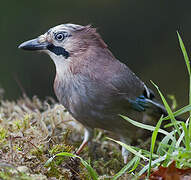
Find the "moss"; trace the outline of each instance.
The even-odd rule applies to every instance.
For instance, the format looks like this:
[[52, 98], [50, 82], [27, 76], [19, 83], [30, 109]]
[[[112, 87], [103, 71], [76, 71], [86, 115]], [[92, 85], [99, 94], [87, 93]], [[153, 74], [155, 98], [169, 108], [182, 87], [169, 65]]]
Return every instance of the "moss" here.
[[[83, 133], [83, 127], [70, 116], [63, 106], [56, 103], [52, 98], [42, 101], [35, 96], [31, 99], [26, 96], [15, 101], [0, 100], [0, 154], [1, 162], [6, 162], [7, 164], [16, 168], [20, 166], [26, 166], [29, 170], [28, 174], [17, 173], [14, 177], [19, 179], [34, 179], [33, 175], [40, 175], [47, 178], [53, 177], [57, 179], [90, 179], [89, 173], [81, 163], [67, 157], [58, 157], [47, 167], [44, 166], [48, 159], [58, 153], [65, 152], [74, 153], [82, 141]], [[123, 165], [120, 149], [118, 145], [113, 143], [105, 138], [108, 134], [100, 130], [95, 130], [93, 142], [91, 147], [86, 147], [80, 156], [85, 160], [90, 162], [92, 166], [97, 172], [100, 175], [105, 175], [109, 176], [113, 175], [121, 169]], [[11, 169], [5, 170], [0, 167], [0, 177], [3, 179], [9, 179], [13, 175]]]

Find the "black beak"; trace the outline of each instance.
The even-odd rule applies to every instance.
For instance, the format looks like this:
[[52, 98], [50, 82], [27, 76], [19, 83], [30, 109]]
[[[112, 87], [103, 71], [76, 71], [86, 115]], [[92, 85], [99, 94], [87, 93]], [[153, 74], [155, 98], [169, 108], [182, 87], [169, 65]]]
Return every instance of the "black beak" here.
[[46, 50], [48, 46], [52, 45], [48, 42], [44, 42], [40, 43], [38, 40], [38, 37], [37, 39], [33, 39], [25, 42], [19, 45], [18, 48], [20, 48], [26, 50]]

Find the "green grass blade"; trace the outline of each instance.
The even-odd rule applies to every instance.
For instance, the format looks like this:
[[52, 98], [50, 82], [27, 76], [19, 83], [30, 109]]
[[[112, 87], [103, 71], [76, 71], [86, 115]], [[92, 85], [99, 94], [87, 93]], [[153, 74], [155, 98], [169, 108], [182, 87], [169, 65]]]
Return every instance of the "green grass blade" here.
[[155, 86], [158, 91], [160, 95], [164, 105], [166, 109], [168, 114], [169, 114], [171, 121], [174, 125], [174, 126], [177, 131], [180, 137], [181, 133], [178, 126], [176, 122], [176, 120], [171, 109], [163, 95], [156, 84], [153, 84], [155, 83], [151, 81], [154, 86]]
[[[164, 148], [164, 145], [169, 145], [168, 144], [170, 140], [170, 137], [169, 136], [165, 136], [159, 144], [157, 151], [157, 154], [160, 156], [164, 155], [164, 152], [166, 148], [166, 146]], [[175, 132], [170, 132], [171, 135], [175, 134], [173, 133]], [[174, 140], [175, 142], [175, 137]]]
[[[191, 139], [191, 112], [190, 110], [189, 121], [190, 119], [188, 128], [189, 130], [188, 129], [189, 134], [189, 138]], [[189, 103], [191, 106], [191, 75], [190, 77], [190, 86], [189, 99]]]
[[[165, 156], [160, 157], [157, 159], [153, 161], [152, 160], [151, 166], [153, 167], [157, 165], [159, 165], [167, 158], [167, 154], [163, 155]], [[149, 166], [149, 164], [148, 164], [142, 168], [138, 173], [138, 176], [141, 176], [144, 172], [148, 170]], [[174, 152], [173, 151], [172, 156], [177, 156], [178, 155], [178, 151]]]
[[[190, 112], [191, 110], [191, 104], [188, 105], [180, 109], [175, 112], [173, 112], [173, 114], [175, 117], [183, 114], [187, 112]], [[167, 120], [171, 118], [170, 117], [169, 115], [165, 117], [164, 116], [163, 120]]]
[[134, 171], [138, 166], [140, 161], [140, 157], [136, 156], [135, 155], [135, 159], [136, 159], [132, 168], [128, 173], [130, 173]]
[[[167, 155], [163, 156], [153, 161], [152, 161], [151, 165], [152, 167], [159, 164], [165, 160], [166, 156]], [[148, 164], [142, 168], [140, 172], [139, 170], [138, 176], [140, 176], [145, 172], [148, 170], [149, 166], [149, 164]]]
[[[140, 128], [152, 131], [156, 130], [155, 129], [155, 127], [153, 126], [144, 124], [133, 120], [125, 116], [121, 115], [120, 116], [132, 124]], [[159, 132], [167, 136], [169, 136], [173, 141], [174, 138], [171, 134], [166, 131], [162, 129], [159, 129], [158, 132]]]
[[81, 162], [85, 167], [88, 171], [93, 180], [98, 180], [98, 175], [96, 171], [92, 168], [90, 164], [89, 164], [80, 157], [78, 155], [78, 158], [80, 158]]
[[164, 140], [160, 142], [158, 147], [157, 150], [157, 154], [160, 156], [166, 155], [165, 154], [167, 147], [167, 146], [169, 142], [169, 138], [168, 137], [164, 137], [163, 139]]
[[130, 152], [135, 155], [143, 159], [144, 160], [149, 161], [149, 159], [144, 156], [139, 152], [132, 148], [132, 146], [130, 146], [120, 141], [115, 140], [111, 138], [108, 137], [106, 138], [117, 143], [124, 147]]
[[64, 156], [71, 157], [75, 157], [77, 156], [71, 153], [66, 152], [62, 152], [55, 155], [57, 157]]
[[191, 150], [190, 149], [190, 140], [188, 130], [184, 122], [182, 122], [182, 126], [184, 131], [185, 145], [187, 151]]
[[177, 32], [178, 38], [181, 49], [184, 57], [187, 68], [189, 75], [191, 74], [190, 69], [190, 63], [188, 55], [185, 47], [181, 37], [178, 31]]
[[129, 164], [127, 164], [117, 173], [113, 176], [112, 180], [116, 180], [121, 176], [132, 166], [133, 166], [133, 165], [136, 161], [137, 160], [137, 156], [135, 156], [132, 160], [127, 163]]
[[92, 168], [90, 164], [89, 164], [80, 157], [71, 153], [65, 152], [61, 152], [63, 153], [59, 153], [54, 156], [60, 157], [58, 156], [60, 156], [75, 157], [80, 159], [81, 162], [87, 170], [89, 174], [93, 180], [98, 180], [98, 175], [94, 169]]
[[[190, 61], [185, 47], [181, 37], [178, 31], [177, 32], [179, 42], [184, 58], [187, 68], [189, 75], [189, 105], [191, 105], [191, 74], [190, 65]], [[189, 123], [189, 129], [188, 134], [189, 132], [189, 137], [191, 140], [191, 120]], [[190, 112], [190, 117], [191, 115], [191, 110]]]
[[44, 165], [46, 167], [48, 167], [55, 157], [54, 155], [53, 157], [49, 158]]
[[[137, 151], [141, 151], [142, 154], [144, 154], [144, 156], [149, 158], [150, 156], [150, 151], [148, 151], [144, 149], [142, 149], [138, 147], [134, 147], [135, 150]], [[153, 158], [158, 158], [159, 156], [157, 154], [153, 153]]]
[[71, 157], [75, 157], [77, 156], [71, 153], [65, 152], [61, 152], [63, 153], [59, 153], [53, 156], [47, 160], [44, 166], [49, 166], [49, 164], [53, 161], [55, 157], [64, 156]]
[[175, 147], [178, 148], [180, 147], [180, 145], [184, 138], [184, 130], [181, 135], [181, 137], [180, 135], [176, 143]]
[[[173, 123], [169, 123], [165, 125], [164, 124], [164, 128], [168, 128], [174, 126], [174, 124]], [[176, 123], [177, 125], [181, 125], [182, 121], [176, 121]]]
[[152, 134], [151, 144], [150, 151], [149, 167], [148, 171], [147, 178], [150, 176], [151, 168], [152, 157], [154, 150], [155, 145], [158, 132], [160, 127], [163, 120], [163, 116], [162, 115], [159, 121], [158, 121], [155, 129]]

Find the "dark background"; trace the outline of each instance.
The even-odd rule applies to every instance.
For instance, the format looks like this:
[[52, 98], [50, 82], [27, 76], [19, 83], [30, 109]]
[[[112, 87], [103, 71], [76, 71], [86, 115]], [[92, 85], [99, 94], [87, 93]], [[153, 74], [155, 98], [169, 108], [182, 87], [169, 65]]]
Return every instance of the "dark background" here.
[[19, 83], [29, 96], [37, 95], [41, 98], [48, 96], [55, 96], [52, 88], [55, 72], [55, 68], [53, 63], [47, 55], [32, 52], [28, 52], [17, 49], [17, 46], [24, 41], [34, 38], [48, 30], [49, 28], [62, 23], [72, 23], [85, 25], [90, 24], [97, 27], [105, 42], [109, 45], [110, 49], [118, 59], [125, 63], [143, 80], [154, 90], [150, 80], [154, 81], [160, 88], [165, 95], [173, 93], [176, 97], [180, 106], [187, 103], [188, 95], [188, 75], [184, 61], [178, 42], [176, 32], [178, 30], [182, 37], [187, 48], [188, 53], [191, 54], [190, 48], [191, 42], [191, 1], [181, 0], [154, 0], [122, 0], [80, 0], [82, 1], [53, 0], [39, 1], [35, 0], [31, 1], [24, 0], [14, 1], [8, 0], [1, 2], [0, 11], [0, 85], [5, 91], [5, 98], [11, 99], [15, 99], [21, 96], [22, 92]]

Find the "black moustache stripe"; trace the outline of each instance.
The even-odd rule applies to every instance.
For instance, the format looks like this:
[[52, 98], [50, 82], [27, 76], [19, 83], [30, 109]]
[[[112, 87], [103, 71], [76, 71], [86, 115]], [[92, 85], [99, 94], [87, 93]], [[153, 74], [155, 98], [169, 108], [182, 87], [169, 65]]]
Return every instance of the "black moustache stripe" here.
[[63, 48], [58, 46], [54, 46], [53, 44], [49, 45], [47, 47], [48, 51], [49, 50], [55, 54], [57, 55], [61, 55], [65, 57], [67, 59], [69, 56], [69, 52], [67, 51]]

